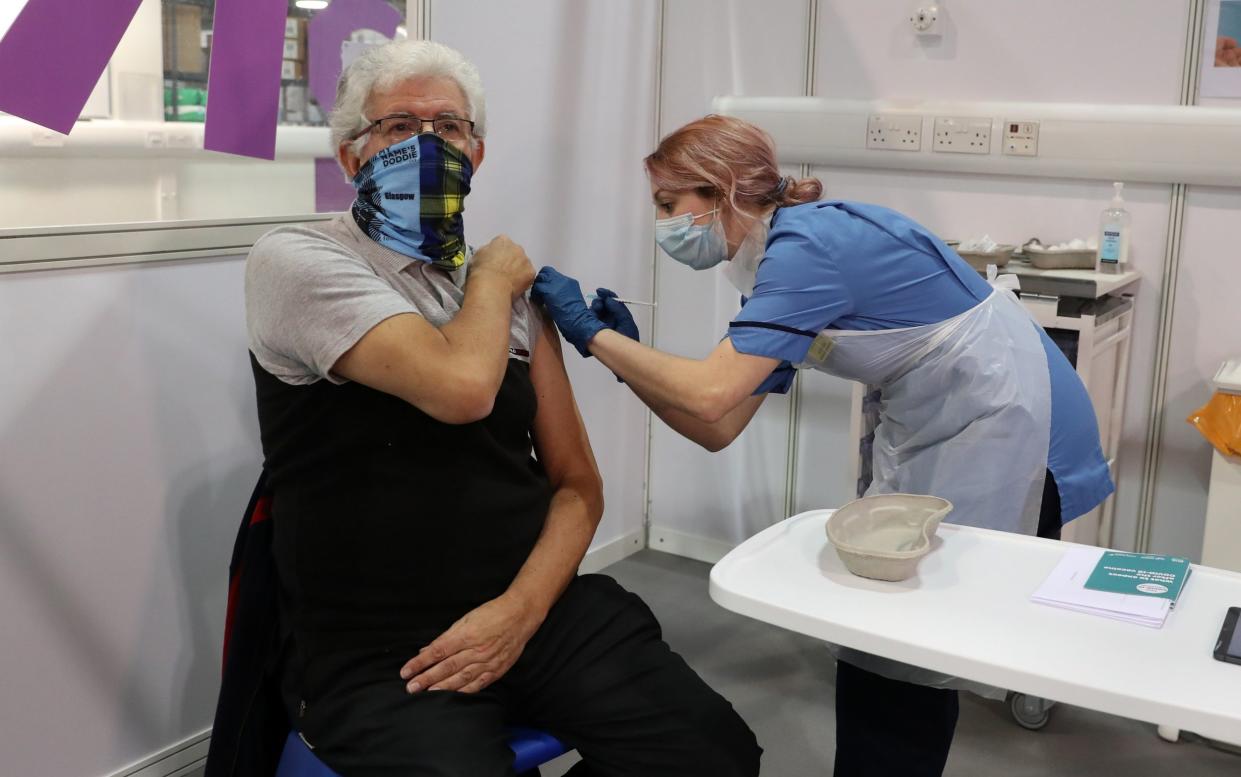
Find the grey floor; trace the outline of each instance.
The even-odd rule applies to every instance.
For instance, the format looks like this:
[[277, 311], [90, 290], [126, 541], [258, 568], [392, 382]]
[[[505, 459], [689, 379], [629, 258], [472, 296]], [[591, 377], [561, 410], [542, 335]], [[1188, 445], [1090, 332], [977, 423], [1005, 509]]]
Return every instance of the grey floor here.
[[[762, 774], [768, 777], [813, 777], [830, 775], [834, 745], [834, 661], [820, 642], [727, 612], [709, 600], [707, 590], [708, 565], [647, 549], [604, 570], [645, 599], [662, 622], [666, 640], [717, 690], [730, 700], [753, 729], [764, 752]], [[1214, 777], [1241, 776], [1241, 757], [1216, 750], [1196, 740], [1170, 744], [1157, 737], [1153, 726], [1074, 707], [1056, 706], [1047, 727], [1035, 733], [1017, 727], [1002, 704], [962, 693], [960, 722], [945, 774], [954, 777], [1032, 777], [1036, 775], [1097, 775]], [[542, 768], [543, 777], [560, 777], [576, 758], [570, 754]]]

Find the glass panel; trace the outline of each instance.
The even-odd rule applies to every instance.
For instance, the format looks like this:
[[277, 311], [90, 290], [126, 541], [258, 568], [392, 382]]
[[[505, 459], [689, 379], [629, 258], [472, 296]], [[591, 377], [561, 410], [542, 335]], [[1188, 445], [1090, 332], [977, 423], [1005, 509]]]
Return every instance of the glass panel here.
[[[214, 0], [162, 0], [164, 101], [165, 119], [169, 121], [203, 122], [205, 118], [207, 73], [209, 69]], [[326, 112], [309, 91], [308, 68], [310, 59], [309, 22], [314, 15], [326, 9], [329, 3], [325, 0], [289, 0], [283, 52], [279, 123], [288, 126], [326, 126]], [[389, 40], [381, 32], [364, 28], [351, 32], [349, 46], [372, 44]], [[400, 16], [402, 23], [396, 35], [405, 35], [403, 24], [406, 0], [385, 0]]]
[[[171, 220], [253, 218], [341, 210], [352, 200], [352, 189], [335, 164], [326, 126], [328, 108], [312, 93], [309, 66], [315, 56], [350, 58], [365, 46], [385, 41], [394, 21], [398, 38], [405, 35], [405, 0], [382, 0], [393, 9], [385, 31], [370, 29], [376, 3], [339, 0], [333, 15], [346, 20], [338, 40], [321, 42], [324, 52], [314, 52], [309, 21], [332, 6], [321, 0], [289, 0], [285, 30], [275, 161], [257, 160], [202, 150], [215, 0], [144, 0], [71, 133], [66, 137], [0, 112], [0, 229]], [[28, 0], [0, 0], [0, 36], [6, 31]], [[334, 88], [325, 88], [327, 100], [334, 99]]]

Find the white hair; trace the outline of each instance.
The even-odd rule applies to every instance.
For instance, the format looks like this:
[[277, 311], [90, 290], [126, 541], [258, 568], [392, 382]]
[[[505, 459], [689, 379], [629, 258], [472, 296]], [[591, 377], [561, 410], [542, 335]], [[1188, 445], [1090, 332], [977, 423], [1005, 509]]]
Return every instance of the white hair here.
[[[424, 40], [398, 39], [366, 50], [343, 72], [338, 83], [335, 106], [329, 118], [332, 146], [335, 150], [352, 135], [366, 128], [365, 106], [372, 93], [378, 89], [387, 89], [405, 80], [421, 77], [449, 77], [459, 86], [466, 100], [467, 118], [474, 122], [473, 134], [477, 138], [484, 138], [486, 133], [484, 89], [477, 68], [458, 51], [442, 44]], [[357, 154], [365, 140], [360, 137], [352, 150]]]

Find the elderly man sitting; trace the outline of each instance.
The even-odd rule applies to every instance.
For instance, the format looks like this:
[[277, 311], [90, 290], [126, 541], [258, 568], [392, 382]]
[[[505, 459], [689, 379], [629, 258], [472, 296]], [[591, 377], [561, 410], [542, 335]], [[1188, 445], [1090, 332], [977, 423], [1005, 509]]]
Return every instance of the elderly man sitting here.
[[449, 775], [475, 777], [512, 774], [505, 727], [512, 721], [545, 729], [583, 756], [574, 775], [756, 775], [761, 751], [740, 716], [663, 643], [659, 624], [644, 603], [605, 575], [575, 575], [602, 512], [601, 479], [566, 376], [554, 328], [545, 325], [525, 296], [535, 273], [522, 248], [500, 236], [472, 254], [464, 240], [461, 206], [484, 155], [485, 118], [482, 88], [476, 69], [454, 50], [429, 42], [400, 41], [368, 50], [343, 75], [331, 124], [340, 162], [358, 189], [352, 212], [320, 226], [278, 228], [255, 243], [246, 267], [247, 318], [265, 463], [273, 488], [274, 547], [286, 643], [281, 685], [290, 720], [319, 757], [342, 775]]

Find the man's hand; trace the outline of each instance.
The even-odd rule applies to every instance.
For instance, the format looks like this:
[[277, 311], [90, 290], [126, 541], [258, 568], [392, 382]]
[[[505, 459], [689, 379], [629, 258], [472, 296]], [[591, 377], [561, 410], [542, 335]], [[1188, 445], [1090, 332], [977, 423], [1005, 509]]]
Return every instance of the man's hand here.
[[470, 262], [470, 273], [489, 272], [499, 273], [508, 280], [512, 288], [512, 298], [516, 301], [533, 283], [535, 271], [523, 248], [504, 235], [500, 235], [475, 252]]
[[410, 694], [427, 690], [477, 693], [503, 676], [519, 658], [527, 642], [542, 623], [543, 616], [515, 597], [505, 594], [484, 604], [468, 613], [402, 667], [400, 674]]

